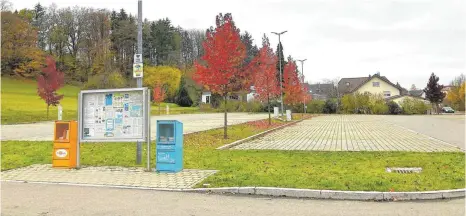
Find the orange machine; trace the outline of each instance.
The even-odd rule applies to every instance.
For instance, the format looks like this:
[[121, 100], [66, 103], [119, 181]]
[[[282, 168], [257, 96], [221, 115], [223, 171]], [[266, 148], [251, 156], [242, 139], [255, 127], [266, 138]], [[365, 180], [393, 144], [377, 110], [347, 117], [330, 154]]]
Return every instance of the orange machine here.
[[77, 134], [78, 126], [77, 121], [55, 121], [54, 137], [52, 161], [52, 166], [55, 168], [75, 168], [77, 164], [77, 146], [78, 132]]

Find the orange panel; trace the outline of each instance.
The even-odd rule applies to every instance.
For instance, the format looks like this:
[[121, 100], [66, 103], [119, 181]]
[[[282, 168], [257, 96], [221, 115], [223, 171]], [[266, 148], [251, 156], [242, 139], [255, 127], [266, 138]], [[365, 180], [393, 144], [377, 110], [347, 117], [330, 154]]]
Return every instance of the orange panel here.
[[71, 147], [70, 143], [62, 143], [58, 142], [57, 144], [55, 141], [53, 147], [56, 148], [69, 148]]
[[77, 121], [55, 121], [54, 134], [54, 139], [52, 156], [53, 162], [52, 161], [53, 167], [72, 168], [76, 167], [77, 163], [77, 140], [78, 136], [77, 132], [78, 126]]
[[70, 161], [68, 160], [53, 160], [52, 166], [54, 167], [65, 168], [70, 168]]

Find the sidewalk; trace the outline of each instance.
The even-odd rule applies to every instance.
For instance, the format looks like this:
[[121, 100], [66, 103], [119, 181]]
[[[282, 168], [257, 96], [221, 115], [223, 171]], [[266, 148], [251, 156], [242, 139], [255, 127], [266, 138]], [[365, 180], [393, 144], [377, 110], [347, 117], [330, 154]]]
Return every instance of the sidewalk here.
[[143, 168], [104, 167], [84, 167], [80, 169], [55, 169], [49, 164], [37, 164], [21, 168], [4, 171], [2, 173], [2, 181], [18, 181], [52, 183], [79, 184], [93, 185], [112, 186], [140, 187], [155, 188], [184, 189], [193, 188], [196, 184], [218, 171], [213, 170], [201, 170], [185, 169], [178, 173], [167, 173], [145, 172]]

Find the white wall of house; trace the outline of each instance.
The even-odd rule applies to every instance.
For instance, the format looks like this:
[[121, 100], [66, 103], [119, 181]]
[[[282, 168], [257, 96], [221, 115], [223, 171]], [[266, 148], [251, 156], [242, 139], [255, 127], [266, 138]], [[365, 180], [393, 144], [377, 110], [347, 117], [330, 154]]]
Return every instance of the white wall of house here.
[[211, 92], [203, 92], [202, 95], [202, 103], [206, 103], [210, 104], [211, 102]]
[[249, 102], [254, 101], [255, 97], [256, 92], [255, 94], [255, 92], [250, 92], [252, 93], [248, 93], [246, 96], [247, 102]]
[[[372, 94], [381, 94], [385, 96], [383, 97], [389, 97], [393, 96], [400, 95], [400, 90], [396, 88], [388, 83], [376, 77], [375, 77], [371, 79], [371, 80], [360, 87], [355, 91], [361, 93], [368, 92]], [[378, 82], [378, 87], [377, 85]]]

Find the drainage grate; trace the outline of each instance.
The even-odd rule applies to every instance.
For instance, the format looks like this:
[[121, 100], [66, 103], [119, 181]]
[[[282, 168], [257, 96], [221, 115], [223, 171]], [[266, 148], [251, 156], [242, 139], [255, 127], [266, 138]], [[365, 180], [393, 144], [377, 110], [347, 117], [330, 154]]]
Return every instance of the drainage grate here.
[[391, 172], [398, 173], [404, 173], [402, 174], [409, 173], [420, 173], [422, 170], [422, 168], [418, 167], [387, 167], [386, 170], [386, 172], [393, 173]]

